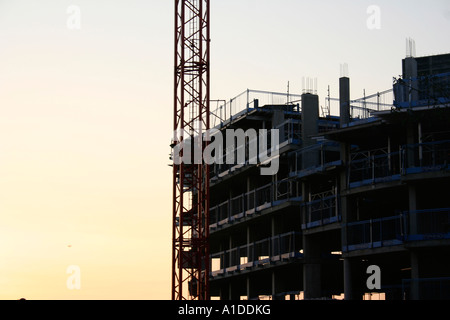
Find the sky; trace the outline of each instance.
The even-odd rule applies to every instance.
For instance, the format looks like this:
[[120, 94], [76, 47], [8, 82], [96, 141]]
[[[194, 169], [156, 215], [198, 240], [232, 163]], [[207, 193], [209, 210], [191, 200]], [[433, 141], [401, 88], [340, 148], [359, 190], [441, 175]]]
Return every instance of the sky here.
[[[173, 36], [174, 0], [0, 0], [0, 299], [74, 300], [79, 299], [128, 300], [170, 300], [171, 280], [171, 260], [172, 178], [169, 158], [173, 113]], [[302, 93], [302, 77], [317, 78], [321, 105], [329, 85], [332, 96], [337, 97], [341, 63], [348, 63], [352, 99], [391, 88], [393, 78], [401, 74], [401, 61], [406, 55], [406, 38], [415, 39], [417, 57], [450, 52], [450, 3], [446, 0], [414, 1], [381, 1], [211, 0], [211, 99], [229, 99], [247, 89], [286, 92], [288, 81], [291, 93]]]

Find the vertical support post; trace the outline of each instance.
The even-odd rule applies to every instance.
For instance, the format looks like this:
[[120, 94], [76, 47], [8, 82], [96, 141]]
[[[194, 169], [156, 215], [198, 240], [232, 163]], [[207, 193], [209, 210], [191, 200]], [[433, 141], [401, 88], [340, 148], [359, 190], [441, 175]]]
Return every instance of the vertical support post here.
[[321, 250], [321, 246], [318, 238], [313, 235], [303, 235], [304, 252], [305, 256], [305, 262], [303, 266], [303, 277], [304, 291], [305, 299], [314, 299], [322, 297], [322, 265], [320, 260]]
[[353, 288], [352, 279], [352, 273], [351, 262], [350, 258], [344, 258], [344, 290], [345, 300], [353, 300], [354, 298]]
[[418, 134], [419, 152], [419, 166], [423, 166], [423, 148], [422, 143], [423, 145], [422, 130], [422, 126], [420, 122], [418, 124]]
[[341, 127], [342, 127], [350, 123], [350, 79], [347, 77], [344, 77], [340, 78], [340, 123]]
[[[306, 147], [314, 146], [316, 142], [312, 137], [318, 134], [319, 106], [319, 100], [317, 95], [307, 94], [302, 94], [302, 132], [303, 146]], [[320, 164], [320, 150], [316, 149], [306, 150], [302, 155], [302, 168], [304, 169], [316, 166]]]

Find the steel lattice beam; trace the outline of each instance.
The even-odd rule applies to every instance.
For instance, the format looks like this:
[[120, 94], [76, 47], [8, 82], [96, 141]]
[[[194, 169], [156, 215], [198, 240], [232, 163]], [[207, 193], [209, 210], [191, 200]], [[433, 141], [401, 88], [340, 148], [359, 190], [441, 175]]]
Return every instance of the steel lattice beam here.
[[[192, 159], [191, 164], [183, 163], [173, 165], [173, 241], [172, 264], [172, 300], [194, 299], [203, 300], [209, 299], [209, 274], [210, 270], [209, 247], [209, 167], [203, 162], [196, 165]], [[199, 137], [210, 128], [210, 102], [210, 30], [209, 25], [210, 13], [209, 0], [175, 0], [175, 56], [174, 95], [174, 132], [178, 132], [172, 144], [172, 148], [187, 138]], [[203, 152], [206, 145], [201, 143], [200, 147]]]

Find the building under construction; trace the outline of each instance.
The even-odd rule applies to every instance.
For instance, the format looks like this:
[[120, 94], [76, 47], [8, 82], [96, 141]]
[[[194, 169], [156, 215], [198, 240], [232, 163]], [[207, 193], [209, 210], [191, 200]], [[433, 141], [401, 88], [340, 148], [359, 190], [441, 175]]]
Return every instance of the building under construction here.
[[[211, 124], [220, 130], [235, 129], [279, 129], [278, 160], [280, 165], [277, 175], [262, 176], [259, 169], [267, 163], [249, 161], [239, 164], [226, 164], [225, 160], [210, 166], [209, 243], [211, 271], [209, 281], [211, 297], [225, 299], [361, 299], [371, 297], [390, 299], [450, 299], [450, 54], [417, 58], [409, 57], [403, 60], [403, 76], [394, 80], [392, 89], [354, 100], [350, 96], [350, 78], [339, 78], [339, 98], [326, 97], [322, 107], [315, 90], [306, 90], [302, 95], [280, 94], [249, 90], [217, 108], [211, 118]], [[367, 283], [369, 266], [379, 266], [381, 284], [380, 288], [370, 288]], [[330, 112], [335, 106], [340, 115], [334, 117]], [[238, 151], [227, 149], [224, 156]]]

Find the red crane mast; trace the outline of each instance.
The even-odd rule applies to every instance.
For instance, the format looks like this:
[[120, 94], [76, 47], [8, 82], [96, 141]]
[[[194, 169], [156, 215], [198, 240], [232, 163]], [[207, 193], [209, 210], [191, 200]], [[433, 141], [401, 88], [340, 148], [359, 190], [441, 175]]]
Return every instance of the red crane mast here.
[[174, 101], [174, 138], [172, 142], [172, 148], [181, 151], [184, 161], [177, 164], [174, 160], [173, 169], [173, 239], [172, 262], [172, 300], [210, 300], [209, 289], [209, 276], [210, 270], [209, 245], [209, 168], [203, 160], [194, 159], [194, 151], [188, 158], [186, 151], [179, 147], [189, 141], [197, 141], [196, 146], [193, 142], [191, 146], [200, 150], [202, 155], [207, 143], [199, 139], [210, 127], [210, 11], [209, 0], [175, 0], [175, 48]]

